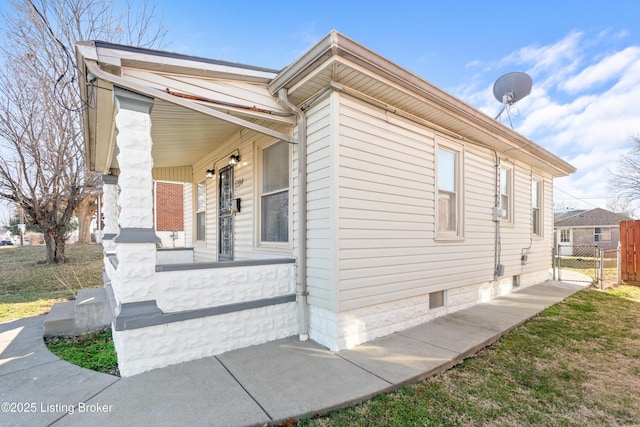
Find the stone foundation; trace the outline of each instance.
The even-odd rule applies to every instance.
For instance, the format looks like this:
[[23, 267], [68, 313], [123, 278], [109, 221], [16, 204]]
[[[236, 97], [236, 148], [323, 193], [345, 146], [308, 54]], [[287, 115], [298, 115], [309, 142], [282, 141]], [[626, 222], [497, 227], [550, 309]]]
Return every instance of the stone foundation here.
[[[436, 318], [510, 293], [514, 290], [512, 277], [505, 277], [498, 280], [446, 290], [445, 306], [429, 310], [429, 294], [366, 307], [341, 313], [334, 313], [328, 310], [313, 306], [309, 306], [310, 320], [310, 338], [333, 351], [348, 349], [360, 344], [427, 322]], [[548, 271], [521, 275], [520, 288], [543, 282], [549, 279]]]

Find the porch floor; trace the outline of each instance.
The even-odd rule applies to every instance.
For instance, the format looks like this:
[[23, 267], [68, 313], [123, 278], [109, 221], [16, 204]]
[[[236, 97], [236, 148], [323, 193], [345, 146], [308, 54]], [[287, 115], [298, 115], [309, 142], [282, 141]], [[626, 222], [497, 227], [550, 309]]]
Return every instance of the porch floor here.
[[62, 361], [47, 351], [42, 339], [43, 316], [0, 323], [0, 393], [9, 402], [34, 402], [38, 411], [27, 413], [3, 413], [3, 423], [10, 425], [213, 425], [230, 426], [270, 424], [324, 412], [364, 400], [375, 395], [436, 374], [457, 364], [546, 308], [573, 294], [586, 285], [548, 281], [437, 319], [422, 325], [390, 335], [345, 351], [331, 352], [311, 341], [303, 342], [293, 337], [229, 352], [217, 356], [184, 363], [125, 378], [119, 378], [86, 370]]

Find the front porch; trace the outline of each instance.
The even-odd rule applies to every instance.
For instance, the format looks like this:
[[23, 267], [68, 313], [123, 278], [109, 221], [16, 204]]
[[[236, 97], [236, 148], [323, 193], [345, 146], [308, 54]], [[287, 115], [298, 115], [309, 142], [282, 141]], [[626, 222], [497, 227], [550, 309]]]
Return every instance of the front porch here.
[[[99, 161], [103, 172], [104, 211], [105, 289], [113, 311], [112, 329], [121, 375], [128, 376], [166, 366], [299, 334], [299, 311], [296, 294], [296, 261], [289, 217], [293, 201], [289, 198], [292, 170], [290, 137], [241, 120], [231, 125], [223, 119], [233, 120], [232, 116], [215, 113], [223, 118], [191, 113], [184, 107], [114, 87], [113, 144]], [[153, 183], [155, 178], [184, 183], [185, 240], [188, 248], [160, 249], [154, 222]], [[280, 161], [285, 170], [278, 176], [285, 184], [264, 196], [259, 189], [266, 161], [262, 153], [272, 146], [284, 147]], [[165, 115], [168, 110], [197, 119], [190, 125]], [[274, 194], [280, 205], [260, 203]], [[175, 133], [176, 127], [185, 130], [180, 136]], [[261, 136], [259, 130], [274, 134]], [[235, 164], [228, 161], [232, 152]]]
[[120, 265], [117, 254], [107, 256], [108, 262], [105, 268], [105, 286], [114, 310], [112, 327], [121, 374], [127, 376], [173, 364], [219, 354], [231, 350], [291, 336], [298, 334], [298, 311], [296, 302], [295, 263], [294, 258], [193, 263], [156, 264], [154, 273], [146, 280], [152, 284], [148, 298], [119, 304], [115, 294], [124, 294], [118, 270]]

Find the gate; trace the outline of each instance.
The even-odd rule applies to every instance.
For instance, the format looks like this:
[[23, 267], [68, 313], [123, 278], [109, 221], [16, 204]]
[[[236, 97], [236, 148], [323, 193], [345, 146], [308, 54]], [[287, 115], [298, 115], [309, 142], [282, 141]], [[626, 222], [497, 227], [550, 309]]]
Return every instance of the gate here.
[[593, 283], [598, 281], [599, 275], [599, 258], [598, 247], [595, 245], [584, 245], [560, 246], [555, 244], [554, 269], [554, 278], [561, 281], [582, 282]]
[[640, 281], [640, 220], [627, 220], [620, 222], [620, 270], [621, 268], [620, 276], [622, 281]]

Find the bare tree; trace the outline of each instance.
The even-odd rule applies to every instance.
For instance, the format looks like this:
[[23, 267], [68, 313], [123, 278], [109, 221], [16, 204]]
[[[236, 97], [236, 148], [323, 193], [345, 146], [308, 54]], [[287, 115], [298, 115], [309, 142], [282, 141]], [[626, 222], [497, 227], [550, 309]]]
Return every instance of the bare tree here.
[[626, 154], [622, 156], [618, 162], [618, 168], [614, 171], [609, 171], [611, 176], [610, 181], [610, 187], [618, 196], [616, 203], [620, 200], [624, 201], [627, 208], [631, 205], [631, 202], [640, 200], [640, 135], [635, 135], [631, 137], [633, 144], [632, 149]]
[[145, 47], [159, 47], [166, 33], [162, 22], [157, 19], [154, 7], [145, 2], [140, 7], [103, 0], [29, 0], [25, 2], [13, 1], [13, 13], [2, 15], [2, 26], [6, 36], [0, 48], [4, 66], [0, 72], [0, 85], [4, 88], [0, 95], [0, 198], [19, 205], [42, 229], [47, 247], [47, 263], [63, 263], [65, 259], [65, 243], [69, 222], [77, 210], [81, 224], [92, 212], [89, 205], [97, 196], [99, 179], [85, 168], [81, 127], [81, 113], [84, 108], [91, 108], [90, 100], [82, 100], [79, 95], [74, 51], [76, 41], [96, 39]]
[[78, 243], [91, 243], [91, 222], [98, 209], [98, 205], [97, 201], [100, 194], [92, 193], [86, 197], [77, 204], [74, 212], [78, 220]]
[[624, 214], [633, 218], [637, 217], [636, 216], [636, 209], [633, 205], [633, 201], [619, 196], [612, 200], [606, 203], [606, 208], [612, 212]]

